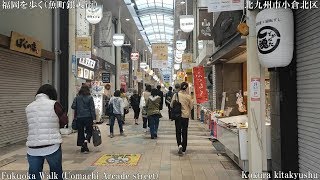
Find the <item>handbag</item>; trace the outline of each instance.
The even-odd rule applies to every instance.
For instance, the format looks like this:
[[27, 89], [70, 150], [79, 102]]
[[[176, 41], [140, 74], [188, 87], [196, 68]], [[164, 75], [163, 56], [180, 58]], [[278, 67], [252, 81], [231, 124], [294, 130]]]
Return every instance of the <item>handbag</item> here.
[[124, 114], [128, 114], [129, 113], [129, 109], [124, 109]]
[[93, 137], [93, 144], [95, 147], [100, 145], [102, 142], [101, 134], [100, 130], [98, 126], [93, 126], [92, 139]]
[[72, 128], [73, 130], [77, 130], [77, 121], [75, 117], [72, 122]]

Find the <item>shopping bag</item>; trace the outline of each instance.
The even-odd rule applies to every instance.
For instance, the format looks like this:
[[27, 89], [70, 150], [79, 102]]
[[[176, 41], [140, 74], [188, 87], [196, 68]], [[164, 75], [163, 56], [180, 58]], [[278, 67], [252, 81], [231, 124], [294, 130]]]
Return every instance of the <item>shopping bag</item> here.
[[100, 145], [102, 143], [101, 134], [100, 130], [98, 126], [93, 126], [93, 135], [92, 133], [93, 140], [93, 144], [95, 147]]

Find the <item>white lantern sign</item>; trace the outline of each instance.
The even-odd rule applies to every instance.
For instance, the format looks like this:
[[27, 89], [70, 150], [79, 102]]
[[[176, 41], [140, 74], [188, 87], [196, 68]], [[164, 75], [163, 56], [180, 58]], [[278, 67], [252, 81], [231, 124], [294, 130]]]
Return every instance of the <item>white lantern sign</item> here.
[[118, 47], [123, 45], [124, 43], [125, 35], [123, 34], [114, 34], [113, 37], [113, 42], [114, 46], [117, 46]]
[[181, 58], [175, 57], [175, 63], [182, 63], [182, 56]]
[[181, 15], [180, 18], [180, 29], [184, 32], [191, 32], [194, 28], [194, 19], [193, 15]]
[[175, 57], [179, 58], [180, 59], [181, 59], [184, 52], [185, 51], [176, 50]]
[[176, 43], [176, 49], [180, 51], [184, 51], [186, 48], [186, 40], [177, 40]]
[[174, 64], [174, 68], [175, 70], [179, 70], [180, 68], [180, 64]]
[[294, 41], [294, 25], [293, 14], [291, 9], [277, 8], [279, 9], [266, 9], [259, 12], [256, 18], [256, 27], [257, 39], [258, 57], [260, 62], [262, 66], [269, 68], [278, 67], [284, 67], [290, 64], [293, 57]]
[[88, 22], [92, 24], [96, 24], [100, 22], [103, 16], [103, 7], [102, 5], [96, 6], [95, 6], [92, 5], [87, 8], [86, 9], [86, 18]]

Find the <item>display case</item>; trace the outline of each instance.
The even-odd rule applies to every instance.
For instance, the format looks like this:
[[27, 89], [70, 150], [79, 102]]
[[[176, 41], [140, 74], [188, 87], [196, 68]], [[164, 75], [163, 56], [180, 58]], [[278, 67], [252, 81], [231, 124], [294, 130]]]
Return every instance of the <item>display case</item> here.
[[[248, 159], [249, 161], [248, 142], [248, 130], [247, 125], [248, 119], [247, 115], [241, 115], [239, 116], [228, 117], [222, 118], [217, 118], [217, 139], [220, 143], [224, 145], [227, 154], [242, 170], [247, 171], [249, 170], [249, 166]], [[266, 141], [268, 165], [268, 171], [270, 168], [271, 164], [271, 127], [269, 122], [266, 122]]]

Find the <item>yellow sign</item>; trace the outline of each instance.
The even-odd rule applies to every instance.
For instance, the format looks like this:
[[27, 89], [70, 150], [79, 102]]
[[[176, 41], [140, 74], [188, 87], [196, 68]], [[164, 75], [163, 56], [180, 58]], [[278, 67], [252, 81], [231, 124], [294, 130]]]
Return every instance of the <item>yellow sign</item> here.
[[76, 51], [90, 51], [91, 53], [91, 37], [76, 37]]
[[12, 31], [11, 34], [10, 49], [12, 50], [39, 57], [41, 57], [41, 52], [42, 46], [41, 42], [31, 37], [21, 34]]
[[192, 53], [186, 53], [182, 55], [182, 61], [186, 63], [192, 63]]
[[118, 166], [136, 166], [140, 160], [141, 154], [106, 154], [102, 156], [92, 165], [97, 166], [115, 165]]
[[121, 68], [121, 74], [124, 75], [129, 74], [129, 63], [121, 63], [120, 70]]
[[186, 69], [187, 78], [187, 82], [192, 83], [193, 83], [193, 78], [192, 69]]
[[158, 44], [152, 44], [152, 60], [158, 60], [167, 61], [168, 59], [168, 45], [166, 44], [160, 43], [156, 43]]

